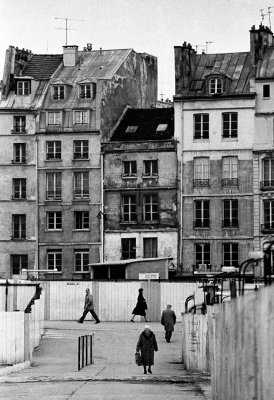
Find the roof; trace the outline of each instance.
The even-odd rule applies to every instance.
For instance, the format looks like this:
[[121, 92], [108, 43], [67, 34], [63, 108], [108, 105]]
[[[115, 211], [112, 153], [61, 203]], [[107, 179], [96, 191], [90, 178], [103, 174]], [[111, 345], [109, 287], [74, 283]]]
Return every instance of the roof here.
[[31, 77], [38, 80], [49, 79], [58, 67], [63, 61], [63, 55], [33, 55], [25, 69], [22, 72], [22, 76], [26, 76]]
[[[110, 140], [111, 141], [129, 141], [152, 140], [163, 140], [172, 139], [174, 135], [174, 108], [151, 108], [149, 109], [128, 109], [121, 121], [115, 130]], [[163, 125], [161, 130], [157, 131], [158, 125]], [[129, 127], [137, 127], [137, 129], [133, 128], [128, 128]], [[129, 129], [129, 132], [125, 132]]]
[[224, 76], [230, 80], [230, 84], [227, 86], [225, 91], [220, 96], [243, 95], [250, 94], [250, 86], [249, 82], [251, 75], [251, 59], [250, 52], [241, 52], [237, 53], [206, 54], [194, 54], [194, 68], [191, 74], [190, 84], [180, 93], [176, 93], [179, 95], [194, 97], [213, 97], [207, 94], [205, 84], [203, 84], [201, 90], [193, 89], [193, 85], [192, 82], [201, 80], [205, 81], [205, 77], [212, 74]]
[[259, 79], [269, 79], [274, 78], [274, 47], [271, 46], [266, 48], [264, 54], [263, 59], [258, 61], [257, 68], [256, 78]]
[[131, 49], [115, 49], [111, 50], [100, 50], [84, 51], [78, 52], [78, 61], [76, 67], [63, 67], [58, 75], [57, 73], [58, 78], [73, 82], [77, 79], [77, 82], [84, 79], [88, 78], [99, 79], [111, 79], [118, 69], [122, 63], [128, 56], [133, 50]]

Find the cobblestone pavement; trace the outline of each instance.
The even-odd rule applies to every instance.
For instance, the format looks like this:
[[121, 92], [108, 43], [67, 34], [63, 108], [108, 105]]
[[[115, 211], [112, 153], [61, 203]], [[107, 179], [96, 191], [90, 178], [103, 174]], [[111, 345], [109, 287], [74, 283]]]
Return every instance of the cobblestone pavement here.
[[[69, 399], [155, 399], [160, 400], [165, 398], [187, 400], [198, 399], [211, 400], [211, 389], [210, 378], [207, 374], [199, 373], [190, 373], [184, 370], [181, 360], [181, 347], [180, 322], [176, 326], [176, 330], [169, 345], [164, 339], [163, 327], [158, 323], [149, 323], [155, 334], [158, 342], [159, 350], [155, 355], [155, 364], [152, 369], [153, 375], [144, 375], [142, 367], [138, 367], [135, 363], [134, 356], [136, 344], [139, 336], [144, 327], [144, 323], [137, 323], [123, 322], [119, 323], [105, 322], [96, 325], [89, 320], [80, 325], [74, 321], [46, 321], [45, 332], [39, 346], [34, 353], [31, 367], [0, 377], [1, 388], [0, 393], [0, 399], [54, 399], [58, 400]], [[78, 372], [77, 356], [78, 336], [87, 335], [94, 333], [94, 364], [84, 368]]]

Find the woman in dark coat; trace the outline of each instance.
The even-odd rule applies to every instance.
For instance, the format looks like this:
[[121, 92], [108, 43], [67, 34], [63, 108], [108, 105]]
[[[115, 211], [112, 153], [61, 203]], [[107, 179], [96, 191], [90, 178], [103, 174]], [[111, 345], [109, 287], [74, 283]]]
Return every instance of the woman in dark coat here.
[[133, 316], [131, 320], [131, 322], [134, 322], [135, 315], [139, 315], [144, 317], [146, 322], [149, 322], [146, 317], [146, 314], [147, 306], [145, 298], [143, 296], [143, 289], [141, 288], [137, 291], [139, 291], [139, 294], [137, 299], [137, 303], [135, 307], [132, 312]]
[[136, 353], [141, 352], [141, 356], [142, 362], [144, 369], [144, 374], [147, 374], [146, 366], [148, 366], [148, 372], [152, 374], [151, 367], [153, 364], [154, 366], [154, 351], [158, 351], [158, 347], [155, 335], [151, 330], [149, 326], [147, 325], [146, 325], [143, 332], [141, 334], [137, 343], [136, 349]]

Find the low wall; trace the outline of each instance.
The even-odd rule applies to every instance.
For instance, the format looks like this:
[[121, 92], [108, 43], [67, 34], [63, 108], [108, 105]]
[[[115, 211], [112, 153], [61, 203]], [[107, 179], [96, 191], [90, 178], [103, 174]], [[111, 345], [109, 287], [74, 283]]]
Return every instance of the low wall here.
[[190, 313], [182, 313], [182, 361], [186, 369], [192, 371], [198, 371], [209, 372], [210, 369], [209, 364], [209, 357], [208, 334], [208, 320], [207, 315], [194, 314]]
[[231, 301], [213, 306], [212, 314], [208, 316], [210, 347], [210, 359], [212, 382], [212, 400], [221, 400], [239, 399], [244, 400], [254, 399], [259, 400], [268, 400], [273, 398], [274, 388], [274, 289], [273, 285]]
[[0, 364], [7, 365], [11, 365], [21, 363], [27, 361], [32, 361], [32, 355], [34, 348], [38, 346], [43, 332], [44, 324], [44, 308], [42, 305], [42, 300], [36, 300], [34, 305], [32, 307], [32, 313], [25, 313], [22, 311], [15, 312], [11, 311], [6, 312], [4, 311], [0, 311]]

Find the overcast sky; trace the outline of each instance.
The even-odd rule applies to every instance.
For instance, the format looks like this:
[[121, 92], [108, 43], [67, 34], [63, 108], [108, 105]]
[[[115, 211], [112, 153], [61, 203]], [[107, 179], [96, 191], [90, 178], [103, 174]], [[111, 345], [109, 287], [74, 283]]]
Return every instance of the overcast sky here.
[[[206, 42], [213, 42], [208, 45], [208, 53], [249, 51], [249, 31], [252, 25], [258, 26], [262, 20], [260, 9], [264, 9], [263, 13], [267, 13], [269, 7], [274, 6], [270, 1], [260, 0], [0, 0], [0, 78], [2, 80], [5, 55], [5, 50], [11, 45], [21, 48], [29, 49], [35, 54], [51, 54], [62, 53], [62, 47], [65, 43], [65, 20], [56, 18], [78, 19], [68, 21], [68, 44], [78, 45], [80, 50], [88, 43], [92, 43], [94, 49], [132, 48], [138, 52], [145, 52], [158, 57], [158, 97], [171, 98], [174, 94], [174, 56], [173, 47], [181, 44], [185, 41], [195, 46], [199, 45], [198, 52], [206, 49]], [[264, 17], [263, 23], [269, 26], [269, 14]], [[274, 29], [274, 7], [270, 15]]]

